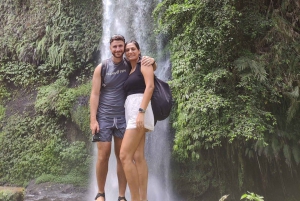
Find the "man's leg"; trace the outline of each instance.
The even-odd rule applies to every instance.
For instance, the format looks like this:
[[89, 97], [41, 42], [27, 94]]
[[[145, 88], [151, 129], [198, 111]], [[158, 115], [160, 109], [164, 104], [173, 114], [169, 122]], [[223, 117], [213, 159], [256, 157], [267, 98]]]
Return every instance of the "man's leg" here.
[[146, 161], [144, 152], [145, 146], [145, 139], [146, 135], [144, 135], [140, 142], [138, 147], [134, 155], [134, 159], [138, 172], [139, 178], [140, 196], [141, 200], [147, 200], [147, 193], [148, 175], [148, 170], [147, 161]]
[[125, 194], [127, 182], [125, 175], [120, 159], [120, 151], [122, 140], [121, 138], [114, 136], [114, 146], [117, 164], [117, 172], [119, 188], [119, 197], [125, 197]]
[[[96, 173], [98, 188], [98, 193], [104, 193], [105, 191], [105, 185], [108, 169], [108, 163], [110, 155], [111, 149], [111, 142], [97, 142], [97, 149], [98, 153], [97, 154]], [[98, 198], [97, 197], [97, 201], [102, 201], [106, 200], [102, 196]]]

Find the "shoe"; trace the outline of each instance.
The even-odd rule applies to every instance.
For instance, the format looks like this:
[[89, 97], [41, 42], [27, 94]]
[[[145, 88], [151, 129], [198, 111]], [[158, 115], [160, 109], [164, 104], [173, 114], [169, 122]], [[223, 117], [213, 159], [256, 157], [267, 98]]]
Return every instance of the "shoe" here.
[[95, 198], [96, 201], [98, 199], [96, 198], [103, 197], [104, 197], [105, 200], [105, 193], [98, 193]]
[[123, 201], [121, 200], [127, 201], [125, 197], [120, 197], [119, 195], [118, 200], [119, 201]]

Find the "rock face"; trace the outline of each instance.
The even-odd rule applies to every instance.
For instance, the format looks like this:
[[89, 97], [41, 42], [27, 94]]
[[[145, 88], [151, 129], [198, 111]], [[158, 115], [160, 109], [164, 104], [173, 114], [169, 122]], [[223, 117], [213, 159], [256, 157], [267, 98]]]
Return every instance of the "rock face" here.
[[16, 187], [0, 187], [0, 201], [24, 201], [24, 188]]
[[65, 184], [56, 184], [47, 182], [47, 183], [40, 184], [36, 184], [32, 181], [27, 187], [25, 191], [25, 197], [24, 201], [84, 201], [86, 196], [86, 189], [79, 187], [74, 187], [73, 185]]

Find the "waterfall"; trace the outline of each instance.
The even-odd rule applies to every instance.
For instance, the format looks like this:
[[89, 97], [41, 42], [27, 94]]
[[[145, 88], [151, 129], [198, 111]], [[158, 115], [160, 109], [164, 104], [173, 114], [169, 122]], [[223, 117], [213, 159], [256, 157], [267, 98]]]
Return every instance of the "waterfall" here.
[[[101, 53], [101, 60], [111, 57], [111, 54], [109, 48], [109, 40], [112, 35], [116, 34], [120, 34], [124, 36], [126, 40], [134, 39], [138, 41], [143, 55], [148, 55], [154, 57], [157, 52], [151, 53], [154, 49], [161, 49], [161, 44], [159, 38], [153, 35], [153, 27], [152, 12], [158, 1], [150, 0], [103, 0], [103, 26], [102, 39], [100, 43]], [[170, 157], [171, 153], [169, 119], [158, 122], [155, 127], [155, 131], [146, 134], [146, 157], [148, 164], [149, 173], [148, 190], [148, 199], [152, 201], [176, 201], [173, 196], [170, 178]], [[116, 161], [112, 142], [112, 149], [109, 164], [109, 170], [105, 188], [106, 196], [106, 200], [110, 201], [117, 200], [118, 192], [118, 185], [116, 171]], [[170, 64], [168, 59], [161, 60], [156, 58], [158, 69], [155, 73], [160, 79], [167, 80], [170, 76]], [[93, 200], [97, 192], [97, 186], [95, 170], [95, 164], [92, 165], [91, 174], [90, 190], [87, 200]], [[128, 186], [127, 185], [126, 198], [130, 201], [130, 195]], [[94, 163], [96, 160], [96, 144], [94, 144]], [[153, 43], [157, 47], [153, 48]]]

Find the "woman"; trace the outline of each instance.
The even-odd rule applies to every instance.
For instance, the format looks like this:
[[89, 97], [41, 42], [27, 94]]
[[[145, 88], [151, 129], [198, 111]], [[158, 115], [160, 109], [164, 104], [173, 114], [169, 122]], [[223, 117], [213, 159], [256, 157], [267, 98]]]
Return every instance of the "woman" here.
[[139, 44], [135, 41], [130, 41], [125, 44], [125, 54], [132, 67], [131, 71], [128, 78], [124, 84], [124, 88], [127, 94], [127, 98], [125, 104], [125, 114], [127, 125], [120, 151], [120, 157], [129, 187], [132, 201], [147, 201], [147, 194], [148, 172], [147, 163], [144, 156], [145, 138], [145, 133], [154, 130], [154, 118], [150, 101], [154, 88], [154, 74], [152, 66], [143, 66], [140, 62], [141, 54]]

